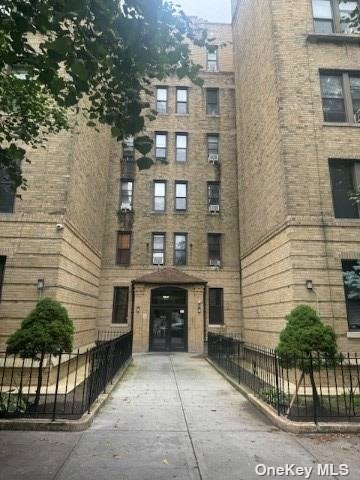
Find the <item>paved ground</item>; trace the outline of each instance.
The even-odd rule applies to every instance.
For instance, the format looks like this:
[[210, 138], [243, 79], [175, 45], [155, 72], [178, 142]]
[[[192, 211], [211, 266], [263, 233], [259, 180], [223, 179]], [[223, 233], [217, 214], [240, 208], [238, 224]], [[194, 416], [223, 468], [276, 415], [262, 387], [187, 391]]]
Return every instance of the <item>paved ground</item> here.
[[[360, 438], [355, 436], [295, 436], [277, 430], [216, 372], [204, 359], [184, 354], [170, 355], [150, 355], [136, 356], [133, 365], [95, 421], [92, 428], [82, 433], [0, 432], [0, 478], [8, 480], [161, 480], [250, 480], [260, 478], [281, 478], [281, 476], [256, 476], [255, 465], [280, 466], [295, 464], [299, 467], [314, 467], [314, 472], [310, 478], [337, 478], [317, 475], [317, 463], [349, 464], [351, 474], [345, 478], [356, 480], [360, 479]], [[305, 476], [292, 476], [290, 471], [288, 478], [305, 478]]]

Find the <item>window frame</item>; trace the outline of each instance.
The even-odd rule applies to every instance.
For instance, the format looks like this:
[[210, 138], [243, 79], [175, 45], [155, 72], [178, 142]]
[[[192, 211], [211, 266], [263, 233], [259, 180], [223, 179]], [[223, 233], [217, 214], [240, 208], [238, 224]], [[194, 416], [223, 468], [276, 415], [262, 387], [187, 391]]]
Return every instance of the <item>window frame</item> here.
[[[132, 236], [132, 232], [130, 231], [118, 231], [117, 234], [116, 241], [117, 239], [116, 248], [116, 265], [119, 266], [130, 266], [131, 262], [131, 256]], [[119, 246], [119, 241], [121, 236], [128, 236], [129, 238], [129, 248], [125, 249], [121, 249]], [[122, 256], [120, 252], [127, 252], [126, 261], [121, 261]]]
[[[168, 132], [157, 131], [156, 133], [155, 131], [155, 159], [161, 161], [166, 161], [168, 157]], [[158, 147], [157, 140], [159, 136], [164, 136], [165, 138], [165, 147]], [[158, 154], [157, 155], [159, 149], [164, 149], [165, 151], [165, 156], [163, 157], [159, 157]]]
[[[209, 299], [209, 310], [208, 325], [223, 325], [224, 323], [224, 290], [223, 288], [213, 287], [209, 287], [208, 297]], [[221, 293], [220, 299], [221, 299], [220, 305], [211, 305], [211, 293], [214, 291], [220, 291]], [[219, 318], [221, 320], [216, 322], [212, 321], [211, 321], [214, 314], [215, 318]], [[215, 308], [215, 313], [214, 311]]]
[[[187, 266], [188, 259], [188, 255], [187, 251], [188, 247], [188, 235], [187, 233], [179, 232], [175, 232], [174, 235], [174, 249], [173, 262], [174, 266], [178, 267]], [[185, 237], [185, 248], [183, 249], [177, 249], [176, 246], [176, 238], [177, 236], [181, 236]], [[185, 252], [185, 262], [180, 264], [176, 262], [176, 252]]]
[[[208, 158], [210, 154], [215, 154], [219, 155], [220, 149], [220, 135], [217, 133], [208, 133], [207, 136], [207, 148]], [[215, 142], [210, 142], [211, 137], [212, 138], [216, 138], [217, 139], [216, 146], [217, 144], [217, 149], [216, 153], [210, 149], [211, 144], [212, 145], [215, 145]]]
[[0, 255], [0, 301], [1, 303], [3, 284], [4, 286], [5, 270], [7, 257], [2, 255]]
[[[207, 48], [207, 71], [210, 72], [218, 72], [219, 70], [219, 47], [214, 45], [213, 47], [214, 51], [212, 52], [209, 51], [209, 48]], [[209, 54], [215, 54], [215, 60], [210, 60], [209, 58]], [[210, 64], [214, 65], [214, 68], [212, 68], [211, 69]]]
[[[174, 208], [175, 212], [182, 213], [187, 212], [188, 208], [188, 182], [186, 181], [181, 181], [183, 180], [179, 181], [175, 181], [174, 196]], [[186, 190], [186, 194], [185, 197], [182, 197], [178, 196], [177, 193], [177, 186], [180, 185], [185, 185]], [[185, 205], [186, 205], [185, 209], [183, 209], [177, 208], [177, 199], [183, 199], [185, 198]]]
[[[129, 287], [125, 286], [114, 286], [113, 289], [113, 304], [112, 317], [112, 321], [111, 323], [115, 325], [128, 325], [129, 321], [129, 301], [130, 291]], [[121, 322], [115, 321], [115, 318], [119, 316], [118, 314], [119, 310], [120, 304], [117, 300], [117, 292], [120, 292], [121, 290], [125, 290], [127, 291], [126, 300], [126, 307], [124, 310], [126, 322]]]
[[[354, 204], [354, 212], [357, 212], [357, 216], [339, 216], [338, 213], [339, 208], [336, 203], [336, 199], [334, 185], [333, 181], [332, 168], [338, 165], [342, 165], [348, 167], [351, 173], [354, 191], [358, 191], [360, 188], [360, 159], [359, 161], [351, 159], [350, 160], [344, 159], [338, 159], [331, 158], [329, 161], [329, 170], [331, 190], [333, 210], [334, 218], [342, 220], [360, 220], [360, 204]], [[350, 204], [352, 202], [349, 198]]]
[[[215, 205], [219, 206], [219, 210], [220, 208], [221, 194], [220, 181], [210, 181], [208, 182], [207, 183], [207, 192], [208, 208], [210, 211], [210, 207], [211, 205]], [[210, 201], [216, 197], [210, 197], [210, 187], [212, 186], [217, 186], [218, 188], [218, 190], [217, 203], [213, 203]]]
[[[167, 181], [165, 180], [154, 180], [153, 183], [153, 211], [157, 213], [162, 213], [166, 212], [166, 207], [167, 207], [166, 203], [167, 191]], [[165, 209], [161, 210], [156, 209], [156, 198], [164, 198], [164, 208]], [[158, 184], [164, 184], [164, 196], [162, 196], [156, 195], [156, 185]]]
[[[220, 90], [219, 88], [215, 88], [209, 87], [210, 88], [206, 88], [206, 114], [210, 116], [216, 116], [220, 114]], [[210, 91], [216, 92], [216, 99], [217, 97], [216, 107], [217, 105], [216, 113], [211, 113], [209, 110], [209, 106], [211, 105], [215, 105], [214, 103], [209, 103], [208, 99], [208, 95]]]
[[[166, 233], [162, 232], [153, 232], [152, 235], [152, 256], [151, 261], [152, 259], [152, 265], [160, 265], [162, 266], [166, 264]], [[155, 237], [157, 237], [158, 236], [162, 236], [163, 238], [163, 250], [155, 249], [154, 247]], [[154, 254], [157, 253], [162, 253], [163, 255], [163, 262], [162, 264], [154, 263]]]
[[[323, 20], [319, 17], [315, 17], [314, 2], [317, 0], [312, 0], [312, 10], [313, 24], [314, 32], [317, 34], [330, 35], [334, 34], [351, 35], [355, 32], [349, 32], [343, 31], [341, 25], [340, 0], [329, 0], [330, 7], [331, 11], [331, 17], [332, 27], [332, 31], [327, 33], [321, 32], [316, 31], [316, 21]], [[351, 0], [358, 4], [358, 8], [360, 8], [360, 0]]]
[[[182, 164], [186, 163], [188, 160], [188, 148], [189, 138], [188, 133], [177, 132], [175, 135], [175, 159], [177, 163]], [[186, 148], [180, 148], [177, 146], [177, 142], [179, 137], [184, 137], [186, 140]], [[185, 160], [179, 160], [178, 157], [178, 150], [183, 151], [185, 150]]]
[[120, 212], [122, 209], [129, 208], [125, 206], [122, 205], [126, 205], [125, 201], [123, 204], [123, 193], [127, 190], [123, 190], [122, 186], [127, 183], [127, 184], [131, 183], [131, 191], [130, 202], [129, 206], [130, 206], [129, 210], [133, 212], [134, 192], [134, 180], [132, 179], [125, 178], [121, 178], [120, 183]]
[[[176, 106], [175, 110], [176, 114], [181, 115], [187, 115], [189, 112], [189, 88], [187, 87], [176, 87]], [[186, 102], [178, 100], [178, 92], [180, 92], [181, 91], [185, 91], [186, 93]], [[186, 105], [185, 112], [180, 112], [179, 109], [179, 105]]]
[[[168, 112], [168, 87], [166, 86], [157, 86], [156, 89], [156, 112], [159, 114], [167, 114]], [[159, 100], [158, 95], [158, 94], [160, 90], [164, 90], [166, 93], [166, 100]], [[164, 104], [165, 104], [165, 110], [163, 111], [159, 110], [158, 107], [159, 103]]]
[[357, 260], [345, 259], [341, 259], [341, 267], [343, 282], [343, 284], [345, 299], [346, 314], [348, 326], [348, 332], [360, 332], [360, 319], [356, 328], [352, 328], [352, 324], [349, 322], [353, 319], [350, 318], [352, 313], [351, 310], [351, 305], [354, 303], [359, 304], [356, 308], [358, 308], [360, 313], [360, 300], [356, 299], [348, 299], [349, 288], [345, 285], [344, 272], [351, 271], [353, 267], [349, 270], [346, 264], [357, 264]]
[[[321, 95], [322, 107], [324, 123], [337, 124], [335, 123], [346, 124], [360, 124], [360, 108], [359, 111], [359, 123], [355, 119], [355, 115], [353, 105], [353, 101], [351, 92], [351, 88], [350, 77], [356, 77], [360, 79], [360, 72], [358, 71], [320, 70], [320, 91]], [[345, 108], [345, 121], [337, 120], [333, 121], [325, 119], [324, 104], [324, 98], [334, 98], [332, 97], [324, 97], [321, 85], [321, 76], [334, 76], [340, 77], [342, 86], [344, 104]]]
[[[208, 233], [208, 265], [210, 266], [214, 266], [216, 265], [211, 265], [211, 261], [219, 261], [221, 267], [223, 263], [222, 258], [222, 234], [220, 233]], [[218, 258], [213, 258], [211, 254], [210, 256], [211, 247], [210, 240], [212, 238], [218, 238], [219, 242], [219, 254]]]

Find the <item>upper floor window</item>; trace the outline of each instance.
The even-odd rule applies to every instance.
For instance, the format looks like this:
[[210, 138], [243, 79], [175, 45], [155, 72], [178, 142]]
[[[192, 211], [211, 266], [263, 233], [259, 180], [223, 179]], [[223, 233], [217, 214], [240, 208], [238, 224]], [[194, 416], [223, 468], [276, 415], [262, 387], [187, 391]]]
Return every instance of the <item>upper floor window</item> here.
[[220, 211], [220, 186], [219, 182], [208, 182], [207, 189], [208, 187], [208, 207], [210, 212], [212, 213], [216, 213]]
[[167, 111], [168, 91], [169, 90], [165, 87], [157, 87], [156, 94], [156, 109], [158, 113], [166, 113]]
[[342, 73], [321, 73], [320, 77], [321, 81], [321, 86], [324, 120], [328, 122], [341, 122], [358, 123], [360, 120], [360, 75], [346, 72]]
[[155, 233], [153, 234], [152, 253], [152, 261], [153, 265], [164, 265], [165, 263], [165, 234], [161, 233]]
[[180, 87], [176, 89], [176, 113], [181, 114], [187, 114], [188, 112], [188, 89], [186, 88], [180, 88]]
[[[357, 298], [349, 298], [351, 291], [344, 281], [345, 298], [346, 302], [347, 318], [348, 322], [349, 330], [360, 330], [360, 300]], [[359, 265], [357, 260], [342, 260], [342, 269], [343, 273], [348, 272], [355, 272], [354, 267]]]
[[349, 161], [345, 160], [332, 160], [329, 161], [332, 190], [334, 213], [336, 218], [360, 218], [360, 207], [349, 198], [350, 193], [356, 191], [360, 188], [360, 162]]
[[153, 205], [154, 211], [159, 212], [164, 212], [166, 207], [166, 182], [164, 181], [154, 181], [154, 200]]
[[155, 153], [156, 159], [162, 160], [166, 160], [167, 156], [167, 134], [165, 133], [156, 133], [155, 136]]
[[211, 154], [218, 155], [219, 153], [219, 138], [218, 134], [209, 134], [207, 138], [208, 146], [208, 155], [213, 155]]
[[178, 211], [186, 211], [187, 209], [187, 182], [176, 182], [175, 185], [175, 210]]
[[207, 112], [208, 115], [218, 115], [219, 113], [219, 89], [209, 88], [206, 91]]
[[174, 237], [174, 264], [178, 266], [185, 265], [187, 264], [187, 234], [175, 234]]
[[359, 8], [359, 1], [323, 0], [313, 0], [313, 6], [314, 28], [316, 33], [323, 33], [327, 34], [336, 33], [355, 33], [358, 29], [352, 26], [351, 25], [352, 16], [357, 8]]
[[0, 213], [12, 213], [14, 209], [16, 191], [10, 178], [6, 171], [4, 169], [0, 169]]
[[125, 139], [123, 143], [123, 154], [124, 158], [133, 159], [134, 157], [135, 150], [134, 147], [134, 138], [135, 137], [131, 136]]
[[113, 308], [112, 323], [117, 324], [124, 324], [128, 322], [128, 311], [129, 287], [115, 287], [114, 289]]
[[133, 206], [133, 181], [123, 180], [121, 180], [120, 204], [120, 209], [123, 210], [132, 210]]
[[179, 162], [186, 162], [187, 160], [187, 151], [188, 135], [186, 134], [181, 133], [177, 134], [176, 135], [176, 161]]
[[0, 256], [0, 302], [1, 300], [1, 296], [3, 284], [3, 282], [5, 270], [6, 257], [4, 256]]
[[223, 293], [223, 288], [209, 288], [209, 324], [224, 324], [224, 314]]
[[213, 47], [209, 47], [207, 51], [207, 70], [213, 72], [219, 71], [218, 70], [218, 48], [214, 46]]
[[221, 234], [217, 234], [212, 233], [208, 234], [208, 255], [209, 265], [212, 266], [221, 266]]
[[116, 261], [117, 265], [121, 265], [126, 266], [130, 265], [130, 259], [131, 237], [131, 233], [127, 232], [118, 232], [117, 245]]

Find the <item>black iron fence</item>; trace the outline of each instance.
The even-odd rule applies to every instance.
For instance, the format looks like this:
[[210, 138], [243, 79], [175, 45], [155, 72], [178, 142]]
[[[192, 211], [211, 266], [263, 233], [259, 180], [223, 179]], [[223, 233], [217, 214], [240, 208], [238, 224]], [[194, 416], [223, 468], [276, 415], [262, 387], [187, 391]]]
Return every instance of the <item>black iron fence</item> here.
[[276, 350], [245, 343], [234, 336], [221, 335], [208, 332], [208, 357], [223, 369], [240, 384], [245, 385], [257, 396], [274, 408], [279, 415], [283, 415], [294, 421], [334, 421], [339, 420], [360, 421], [360, 356], [356, 354], [342, 354], [332, 358], [317, 354], [311, 354], [300, 357], [281, 357]]
[[107, 385], [111, 383], [118, 372], [132, 356], [132, 331], [122, 336], [99, 342], [92, 349], [70, 353], [61, 353], [57, 355], [45, 355], [42, 367], [37, 359], [25, 359], [17, 356], [0, 353], [0, 418], [11, 418], [22, 417], [26, 418], [77, 419], [90, 410], [92, 405], [101, 393], [105, 393]]

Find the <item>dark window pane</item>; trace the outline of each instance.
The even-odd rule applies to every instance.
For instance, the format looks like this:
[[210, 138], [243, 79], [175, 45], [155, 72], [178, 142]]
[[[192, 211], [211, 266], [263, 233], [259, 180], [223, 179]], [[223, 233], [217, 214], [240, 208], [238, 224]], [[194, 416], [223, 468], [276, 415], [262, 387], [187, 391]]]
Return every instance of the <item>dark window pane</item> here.
[[208, 186], [208, 201], [209, 205], [219, 205], [220, 193], [220, 187], [219, 183], [209, 183]]
[[1, 300], [1, 296], [3, 284], [5, 270], [5, 266], [6, 258], [5, 256], [0, 256], [0, 302]]
[[187, 236], [184, 234], [176, 234], [174, 240], [174, 245], [175, 253], [174, 257], [175, 265], [186, 265], [187, 260], [186, 256], [187, 248]]
[[355, 121], [359, 122], [360, 120], [360, 77], [350, 76], [350, 86], [352, 101], [353, 106], [353, 110]]
[[[345, 294], [347, 315], [349, 330], [360, 330], [360, 299], [353, 299], [349, 298], [350, 290], [344, 283]], [[352, 272], [354, 266], [358, 266], [357, 260], [342, 260], [342, 268], [343, 272]]]
[[184, 251], [176, 251], [175, 254], [175, 264], [178, 265], [186, 265], [186, 252]]
[[119, 232], [118, 234], [117, 257], [117, 264], [119, 265], [123, 265], [128, 266], [130, 263], [130, 252], [131, 238], [131, 234], [129, 233], [125, 233]]
[[338, 218], [359, 218], [359, 209], [349, 198], [349, 194], [354, 191], [354, 178], [353, 180], [354, 163], [349, 161], [350, 162], [334, 161], [336, 160], [330, 162], [330, 173], [331, 177], [333, 201], [335, 217]]
[[15, 190], [11, 181], [8, 175], [4, 169], [0, 169], [0, 213], [12, 213], [14, 208], [16, 190]]
[[209, 288], [209, 324], [220, 324], [224, 323], [223, 299], [223, 289], [219, 288]]
[[209, 234], [208, 237], [208, 244], [209, 264], [212, 265], [221, 261], [221, 235], [219, 234]]
[[215, 115], [219, 113], [218, 96], [218, 89], [207, 89], [207, 113], [211, 115]]
[[314, 20], [314, 24], [315, 32], [318, 33], [329, 34], [334, 32], [333, 24], [333, 20], [328, 20], [316, 19]]
[[118, 324], [123, 323], [127, 323], [128, 309], [128, 301], [129, 291], [128, 287], [114, 287], [113, 316], [112, 322]]

